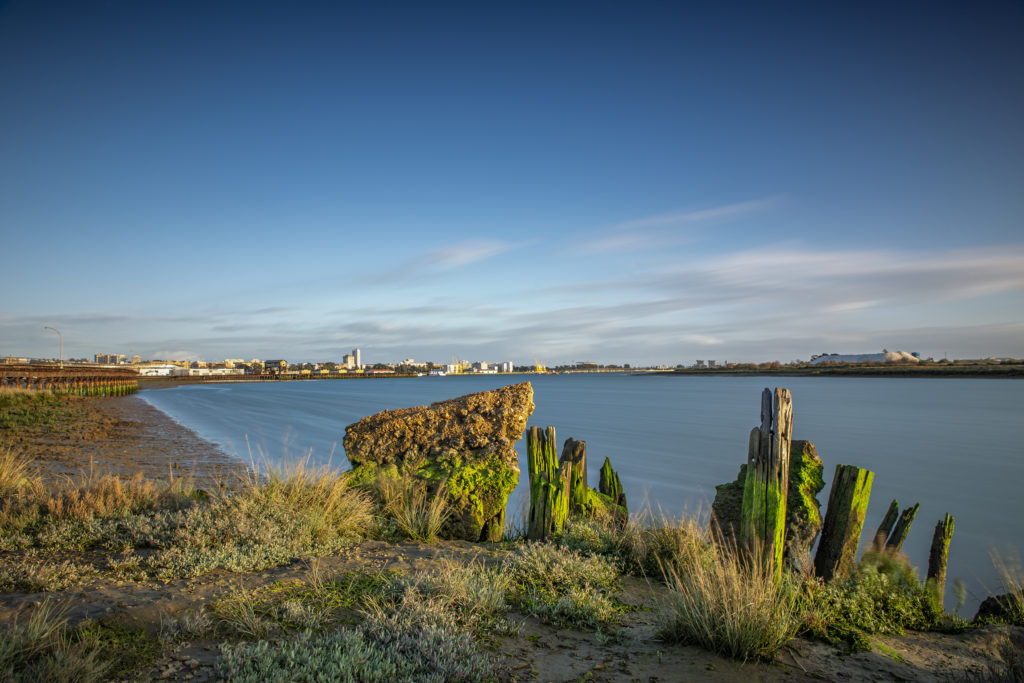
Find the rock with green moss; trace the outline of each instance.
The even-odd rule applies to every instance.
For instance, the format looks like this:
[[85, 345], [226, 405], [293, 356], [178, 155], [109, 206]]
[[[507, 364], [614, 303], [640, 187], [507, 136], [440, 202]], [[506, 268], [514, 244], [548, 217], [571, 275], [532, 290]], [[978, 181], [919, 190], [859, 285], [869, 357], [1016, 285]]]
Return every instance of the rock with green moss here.
[[443, 490], [449, 498], [451, 514], [442, 532], [445, 537], [476, 541], [498, 541], [503, 536], [507, 499], [519, 479], [518, 457], [513, 444], [522, 436], [528, 419], [534, 408], [532, 386], [528, 382], [473, 394], [425, 406], [377, 413], [347, 427], [344, 442], [346, 454], [353, 467], [353, 476], [357, 482], [370, 483], [385, 469], [399, 476], [409, 476], [425, 482], [431, 495]]
[[[791, 561], [808, 556], [822, 525], [820, 510], [821, 505], [816, 496], [824, 486], [823, 477], [823, 465], [812, 442], [800, 440], [792, 440], [790, 450], [789, 479], [784, 554]], [[734, 546], [738, 540], [737, 531], [741, 513], [747, 465], [743, 464], [735, 481], [716, 486], [716, 494], [712, 507], [712, 524], [722, 542], [728, 547]]]

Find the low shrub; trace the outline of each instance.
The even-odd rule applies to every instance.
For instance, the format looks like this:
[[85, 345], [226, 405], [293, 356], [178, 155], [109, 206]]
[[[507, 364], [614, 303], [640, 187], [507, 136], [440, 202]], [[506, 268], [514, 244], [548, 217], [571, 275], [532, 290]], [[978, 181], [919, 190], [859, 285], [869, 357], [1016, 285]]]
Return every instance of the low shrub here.
[[903, 555], [885, 551], [867, 551], [856, 569], [849, 577], [825, 585], [809, 579], [804, 586], [804, 629], [809, 635], [837, 644], [841, 644], [851, 651], [870, 650], [870, 634], [902, 634], [904, 629], [929, 630], [948, 623], [942, 607], [931, 588], [918, 580], [916, 571]]
[[401, 680], [434, 681], [489, 681], [498, 679], [502, 672], [499, 662], [481, 652], [471, 634], [463, 629], [444, 601], [427, 598], [415, 590], [407, 590], [395, 605], [385, 601], [370, 601], [363, 622], [352, 628], [343, 628], [319, 634], [307, 630], [292, 639], [273, 643], [263, 640], [254, 643], [222, 644], [219, 672], [226, 679], [236, 681], [271, 682], [301, 680], [326, 680], [392, 683]]
[[600, 555], [585, 555], [577, 551], [548, 543], [528, 545], [507, 559], [503, 569], [508, 575], [514, 590], [514, 599], [520, 609], [539, 618], [543, 621], [560, 627], [595, 628], [614, 623], [620, 611], [611, 597], [618, 586], [619, 570], [615, 561]]
[[640, 576], [661, 576], [661, 567], [666, 564], [681, 566], [694, 562], [707, 562], [710, 557], [710, 543], [704, 530], [698, 520], [690, 519], [671, 520], [663, 516], [657, 517], [648, 511], [623, 526], [612, 518], [590, 518], [574, 517], [568, 520], [558, 542], [571, 549], [615, 558], [625, 572]]

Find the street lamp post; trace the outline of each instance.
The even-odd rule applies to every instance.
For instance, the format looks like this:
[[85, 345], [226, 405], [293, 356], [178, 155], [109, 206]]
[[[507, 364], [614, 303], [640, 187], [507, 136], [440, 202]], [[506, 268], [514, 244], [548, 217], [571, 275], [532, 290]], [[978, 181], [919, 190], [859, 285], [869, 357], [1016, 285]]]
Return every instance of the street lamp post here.
[[63, 355], [62, 348], [62, 335], [60, 331], [55, 328], [48, 326], [44, 326], [44, 329], [48, 329], [53, 331], [58, 334], [59, 342], [59, 351], [58, 360], [60, 369], [63, 369], [63, 363], [62, 359]]

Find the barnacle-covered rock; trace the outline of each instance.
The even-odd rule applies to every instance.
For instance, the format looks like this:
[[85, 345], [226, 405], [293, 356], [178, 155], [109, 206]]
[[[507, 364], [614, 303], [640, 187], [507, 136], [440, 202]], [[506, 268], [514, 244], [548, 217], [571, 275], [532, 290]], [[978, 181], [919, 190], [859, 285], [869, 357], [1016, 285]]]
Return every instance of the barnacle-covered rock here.
[[370, 481], [383, 471], [397, 472], [399, 476], [411, 476], [426, 483], [432, 496], [442, 489], [448, 497], [452, 512], [442, 534], [447, 537], [475, 541], [496, 541], [502, 538], [508, 496], [518, 483], [519, 474], [518, 457], [513, 444], [521, 437], [534, 407], [532, 385], [527, 382], [490, 391], [472, 394], [426, 406], [377, 413], [347, 427], [343, 445], [357, 481]]

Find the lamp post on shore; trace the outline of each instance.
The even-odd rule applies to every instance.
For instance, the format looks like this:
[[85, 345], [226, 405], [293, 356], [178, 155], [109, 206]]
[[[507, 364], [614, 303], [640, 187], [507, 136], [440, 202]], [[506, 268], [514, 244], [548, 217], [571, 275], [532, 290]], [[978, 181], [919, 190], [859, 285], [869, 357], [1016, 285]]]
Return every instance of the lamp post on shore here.
[[60, 369], [63, 369], [63, 365], [62, 358], [63, 354], [62, 349], [62, 335], [60, 331], [55, 328], [48, 326], [44, 326], [44, 329], [48, 329], [53, 331], [57, 333], [59, 340], [59, 351], [58, 360]]

